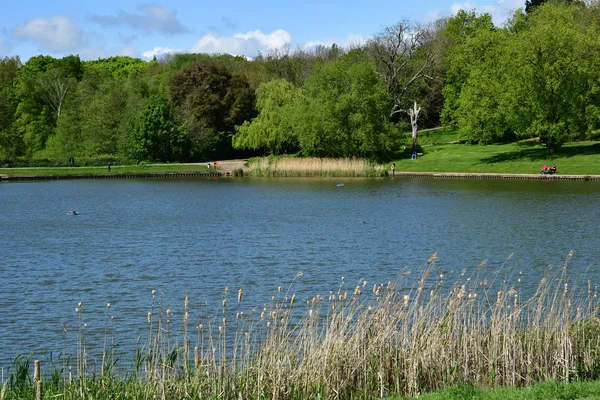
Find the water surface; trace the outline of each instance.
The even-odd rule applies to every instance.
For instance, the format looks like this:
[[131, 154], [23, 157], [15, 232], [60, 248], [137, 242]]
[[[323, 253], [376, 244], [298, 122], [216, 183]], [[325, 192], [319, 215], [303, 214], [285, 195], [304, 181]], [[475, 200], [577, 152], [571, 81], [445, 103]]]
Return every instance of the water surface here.
[[[107, 303], [111, 302], [117, 335], [126, 349], [144, 334], [153, 289], [165, 308], [173, 309], [174, 319], [181, 319], [184, 295], [189, 294], [195, 318], [201, 318], [198, 304], [206, 302], [209, 309], [217, 309], [227, 286], [230, 304], [235, 304], [238, 287], [244, 290], [244, 304], [260, 306], [270, 301], [280, 285], [285, 293], [298, 271], [303, 271], [290, 290], [303, 299], [337, 290], [342, 276], [350, 288], [360, 281], [384, 283], [396, 279], [403, 270], [415, 271], [436, 251], [439, 259], [435, 273], [453, 277], [486, 261], [481, 273], [488, 274], [501, 270], [500, 279], [510, 280], [520, 273], [525, 286], [534, 287], [550, 265], [562, 266], [570, 250], [575, 252], [568, 266], [574, 277], [597, 280], [600, 243], [597, 234], [600, 184], [587, 182], [407, 179], [241, 179], [129, 180], [82, 180], [0, 184], [0, 276], [3, 284], [0, 293], [0, 367], [6, 367], [15, 354], [32, 354], [40, 360], [65, 348], [61, 322], [68, 326], [67, 342], [75, 343], [75, 306], [83, 301], [83, 319], [88, 325], [90, 341], [103, 335]], [[81, 212], [78, 216], [65, 215], [70, 208]]]

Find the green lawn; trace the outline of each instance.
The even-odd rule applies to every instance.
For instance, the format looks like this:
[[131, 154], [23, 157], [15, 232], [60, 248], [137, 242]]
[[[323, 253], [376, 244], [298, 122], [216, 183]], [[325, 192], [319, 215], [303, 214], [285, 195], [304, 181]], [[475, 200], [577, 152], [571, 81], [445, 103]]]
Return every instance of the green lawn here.
[[[560, 383], [554, 382], [546, 382], [538, 384], [530, 388], [516, 389], [512, 388], [492, 389], [478, 389], [468, 386], [453, 389], [449, 389], [434, 393], [424, 394], [418, 398], [422, 400], [527, 400], [562, 400], [566, 399], [573, 400], [600, 400], [600, 382], [594, 381], [592, 382]], [[389, 398], [399, 400], [404, 398]]]
[[72, 167], [36, 168], [0, 168], [0, 175], [8, 175], [12, 176], [21, 175], [68, 175], [91, 174], [95, 175], [110, 174], [148, 173], [193, 172], [207, 172], [214, 171], [214, 168], [208, 169], [206, 165], [190, 164], [173, 164], [169, 165], [143, 165], [137, 166], [133, 165], [123, 166], [112, 166], [109, 173], [106, 166], [100, 167]]
[[416, 160], [412, 160], [409, 149], [405, 150], [396, 162], [396, 171], [423, 172], [455, 172], [478, 173], [539, 173], [541, 166], [545, 163], [550, 166], [555, 163], [560, 174], [595, 175], [600, 175], [600, 142], [578, 142], [568, 143], [563, 146], [558, 154], [552, 155], [547, 154], [545, 145], [528, 142], [488, 145], [448, 144], [423, 146], [424, 154]]

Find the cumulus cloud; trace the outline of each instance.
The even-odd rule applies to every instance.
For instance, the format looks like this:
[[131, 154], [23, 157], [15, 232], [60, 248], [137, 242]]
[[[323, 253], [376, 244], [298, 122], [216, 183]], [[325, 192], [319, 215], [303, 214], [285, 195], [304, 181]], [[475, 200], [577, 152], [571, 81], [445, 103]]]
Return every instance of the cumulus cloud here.
[[24, 25], [16, 26], [12, 32], [14, 37], [32, 41], [36, 43], [41, 51], [47, 51], [55, 53], [74, 51], [86, 43], [86, 34], [67, 17], [62, 15], [57, 15], [50, 18], [38, 18], [27, 21]]
[[500, 0], [494, 4], [478, 6], [470, 2], [460, 3], [454, 3], [450, 8], [436, 10], [426, 15], [423, 19], [427, 22], [431, 22], [440, 18], [449, 17], [457, 14], [458, 11], [463, 10], [470, 11], [475, 10], [478, 14], [487, 13], [491, 15], [495, 25], [500, 26], [505, 23], [514, 10], [524, 7], [524, 0]]
[[155, 46], [153, 50], [144, 51], [142, 54], [143, 57], [147, 59], [151, 59], [155, 57], [159, 58], [161, 56], [167, 54], [182, 53], [186, 51], [182, 49], [172, 49], [168, 47]]
[[147, 32], [157, 32], [169, 34], [189, 33], [189, 29], [179, 22], [174, 12], [164, 7], [154, 4], [142, 4], [137, 7], [139, 13], [129, 13], [121, 11], [118, 16], [104, 15], [91, 15], [89, 19], [105, 27], [112, 27], [127, 26]]
[[254, 57], [260, 52], [266, 52], [283, 47], [291, 42], [291, 35], [286, 31], [280, 29], [268, 34], [262, 33], [260, 30], [250, 31], [246, 33], [238, 33], [232, 36], [228, 37], [221, 36], [215, 33], [208, 33], [202, 36], [194, 46], [189, 51], [195, 53], [225, 53], [250, 57]]

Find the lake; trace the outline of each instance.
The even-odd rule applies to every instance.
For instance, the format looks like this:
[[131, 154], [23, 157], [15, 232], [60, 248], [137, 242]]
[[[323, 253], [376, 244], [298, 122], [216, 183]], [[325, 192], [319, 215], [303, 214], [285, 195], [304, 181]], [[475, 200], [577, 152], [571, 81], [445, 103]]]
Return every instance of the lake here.
[[[0, 293], [0, 367], [6, 368], [17, 353], [43, 360], [75, 343], [77, 303], [83, 302], [82, 320], [87, 323], [90, 347], [102, 340], [107, 304], [111, 302], [110, 315], [114, 317], [115, 334], [127, 360], [133, 358], [128, 351], [144, 333], [154, 290], [164, 309], [172, 309], [174, 321], [182, 318], [184, 296], [189, 293], [192, 318], [196, 321], [209, 310], [217, 310], [225, 295], [232, 306], [236, 304], [237, 289], [243, 288], [246, 309], [268, 303], [281, 285], [283, 293], [296, 293], [300, 301], [337, 290], [343, 277], [350, 291], [358, 282], [383, 283], [397, 279], [403, 271], [418, 276], [417, 270], [437, 251], [436, 277], [442, 274], [450, 281], [464, 270], [468, 273], [485, 260], [482, 272], [510, 282], [519, 276], [526, 288], [533, 289], [551, 265], [561, 267], [571, 249], [574, 254], [568, 265], [572, 277], [597, 282], [600, 253], [599, 224], [600, 184], [593, 182], [419, 179], [317, 179], [274, 178], [200, 179], [138, 180], [82, 180], [0, 184], [0, 276], [3, 284]], [[65, 215], [70, 208], [79, 211], [79, 216]], [[69, 329], [64, 339], [62, 323]]]

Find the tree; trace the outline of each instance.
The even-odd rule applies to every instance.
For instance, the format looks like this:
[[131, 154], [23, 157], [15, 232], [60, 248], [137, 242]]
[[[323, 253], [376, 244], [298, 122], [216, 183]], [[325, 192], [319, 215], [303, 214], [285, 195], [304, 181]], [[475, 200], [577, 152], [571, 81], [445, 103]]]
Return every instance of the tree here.
[[389, 116], [392, 119], [398, 120], [398, 114], [407, 112], [409, 101], [407, 95], [410, 89], [419, 81], [430, 77], [428, 73], [433, 64], [435, 55], [427, 45], [431, 40], [433, 31], [413, 25], [406, 21], [400, 21], [394, 25], [386, 27], [367, 44], [375, 61], [378, 74], [382, 77], [393, 100]]
[[296, 102], [294, 108], [290, 113], [293, 128], [297, 135], [300, 151], [303, 155], [323, 157], [350, 157], [357, 156], [378, 159], [385, 158], [393, 144], [388, 125], [388, 112], [392, 103], [392, 99], [371, 62], [362, 62], [350, 65], [347, 60], [341, 59], [325, 65], [307, 81], [303, 98]]
[[443, 34], [448, 42], [444, 64], [445, 70], [444, 85], [442, 91], [444, 102], [441, 114], [441, 120], [443, 124], [458, 129], [459, 116], [457, 112], [460, 105], [459, 101], [462, 91], [466, 86], [472, 71], [491, 58], [487, 55], [497, 47], [498, 38], [490, 14], [477, 15], [474, 11], [468, 12], [461, 9], [455, 16], [448, 19], [443, 28]]
[[187, 142], [184, 129], [175, 123], [167, 100], [159, 97], [153, 97], [148, 99], [146, 107], [142, 112], [140, 116], [136, 132], [136, 155], [138, 159], [145, 159], [166, 162], [179, 161], [185, 156]]
[[283, 79], [277, 79], [263, 84], [256, 90], [256, 107], [259, 115], [251, 121], [246, 121], [241, 125], [236, 127], [236, 134], [233, 139], [234, 148], [241, 149], [264, 150], [279, 155], [285, 151], [295, 151], [298, 147], [298, 139], [293, 130], [290, 114], [292, 108], [301, 95], [300, 89], [295, 88], [294, 85]]
[[188, 137], [192, 146], [192, 157], [196, 159], [216, 158], [218, 156], [226, 156], [231, 150], [231, 136], [235, 132], [234, 127], [254, 117], [256, 113], [254, 108], [255, 96], [254, 92], [243, 75], [239, 74], [231, 74], [225, 65], [211, 61], [200, 61], [174, 75], [169, 82], [169, 97], [174, 104], [179, 123], [186, 124]]
[[586, 112], [593, 112], [593, 106], [600, 106], [600, 78], [597, 72], [599, 65], [597, 54], [600, 50], [600, 28], [597, 23], [591, 25], [582, 15], [587, 10], [577, 5], [568, 6], [558, 3], [546, 3], [538, 8], [528, 19], [526, 27], [512, 36], [507, 47], [506, 58], [505, 91], [507, 98], [504, 102], [508, 122], [519, 135], [527, 137], [539, 137], [541, 142], [545, 144], [549, 153], [555, 153], [564, 142], [585, 136], [589, 126], [590, 115]]

